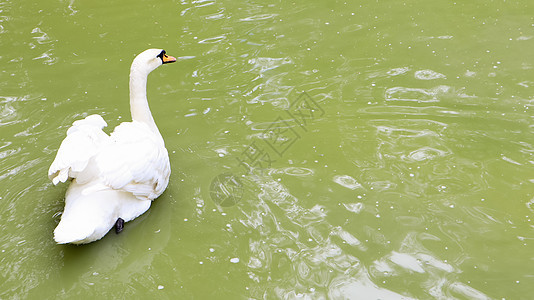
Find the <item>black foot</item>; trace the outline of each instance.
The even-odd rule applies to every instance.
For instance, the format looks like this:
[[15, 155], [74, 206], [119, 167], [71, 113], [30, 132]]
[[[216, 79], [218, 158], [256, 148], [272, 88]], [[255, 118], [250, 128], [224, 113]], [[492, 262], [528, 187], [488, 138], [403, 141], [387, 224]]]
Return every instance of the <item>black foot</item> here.
[[115, 225], [116, 233], [117, 234], [118, 234], [123, 230], [124, 226], [124, 220], [122, 218], [118, 218]]

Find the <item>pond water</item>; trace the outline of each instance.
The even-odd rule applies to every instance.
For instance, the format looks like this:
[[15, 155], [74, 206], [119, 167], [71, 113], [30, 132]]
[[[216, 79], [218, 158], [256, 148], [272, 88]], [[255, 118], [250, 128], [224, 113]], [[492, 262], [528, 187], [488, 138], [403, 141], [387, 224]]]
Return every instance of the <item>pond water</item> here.
[[[0, 299], [50, 298], [147, 297], [190, 299], [297, 299], [487, 299], [528, 299], [534, 290], [534, 147], [532, 111], [534, 107], [534, 18], [534, 4], [526, 1], [308, 1], [304, 2], [199, 0], [195, 1], [0, 1]], [[148, 93], [151, 109], [169, 150], [172, 172], [169, 187], [146, 214], [127, 224], [122, 234], [111, 233], [98, 242], [82, 246], [56, 245], [52, 236], [63, 209], [66, 185], [53, 186], [46, 173], [71, 122], [97, 112], [108, 122], [108, 133], [121, 122], [130, 120], [128, 98], [128, 72], [133, 56], [148, 48], [163, 48], [179, 62], [161, 67], [150, 75]]]

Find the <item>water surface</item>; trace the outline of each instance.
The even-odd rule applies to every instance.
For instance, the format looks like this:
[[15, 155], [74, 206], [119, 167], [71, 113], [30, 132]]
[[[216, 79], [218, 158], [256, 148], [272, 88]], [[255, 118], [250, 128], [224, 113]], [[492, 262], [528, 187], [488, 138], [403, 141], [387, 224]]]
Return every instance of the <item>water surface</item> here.
[[[533, 4], [504, 1], [346, 1], [279, 2], [275, 1], [159, 1], [88, 3], [73, 1], [36, 1], [0, 2], [0, 263], [0, 298], [146, 297], [187, 298], [429, 299], [528, 299], [533, 290], [534, 249], [531, 217], [534, 211], [532, 114], [534, 87], [531, 51], [534, 45]], [[71, 122], [97, 112], [108, 122], [108, 130], [128, 119], [128, 68], [134, 56], [149, 47], [163, 48], [180, 61], [156, 70], [149, 78], [149, 98], [152, 112], [169, 149], [172, 171], [169, 187], [146, 214], [127, 224], [120, 236], [110, 232], [103, 240], [84, 246], [57, 246], [52, 233], [60, 218], [66, 185], [53, 186], [45, 174]]]

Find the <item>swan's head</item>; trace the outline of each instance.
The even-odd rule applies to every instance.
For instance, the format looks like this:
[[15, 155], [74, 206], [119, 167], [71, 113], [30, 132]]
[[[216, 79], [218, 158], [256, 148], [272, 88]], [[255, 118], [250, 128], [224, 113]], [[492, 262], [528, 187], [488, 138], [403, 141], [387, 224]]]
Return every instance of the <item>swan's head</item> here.
[[135, 70], [142, 71], [146, 72], [147, 74], [163, 64], [175, 62], [176, 58], [173, 57], [166, 54], [165, 50], [159, 49], [148, 49], [136, 56], [133, 62], [131, 67], [131, 71]]

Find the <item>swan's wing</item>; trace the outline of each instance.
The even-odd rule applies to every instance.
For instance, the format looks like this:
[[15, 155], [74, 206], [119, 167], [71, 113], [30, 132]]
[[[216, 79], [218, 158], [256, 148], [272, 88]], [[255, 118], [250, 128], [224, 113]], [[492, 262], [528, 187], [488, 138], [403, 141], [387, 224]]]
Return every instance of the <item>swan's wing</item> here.
[[49, 169], [48, 174], [49, 177], [55, 185], [60, 182], [64, 182], [70, 178], [76, 178], [87, 166], [91, 158], [97, 153], [100, 146], [110, 138], [102, 130], [107, 124], [100, 115], [91, 115], [82, 120], [75, 121], [71, 127], [67, 130], [67, 136], [62, 142], [55, 158]]
[[155, 134], [144, 124], [137, 122], [129, 122], [120, 124], [111, 135], [112, 143], [106, 144], [95, 158], [95, 160], [105, 185], [117, 190], [122, 190], [132, 193], [139, 199], [148, 200], [152, 200], [159, 196], [164, 191], [167, 186], [170, 174], [170, 165], [167, 151], [161, 136]]

